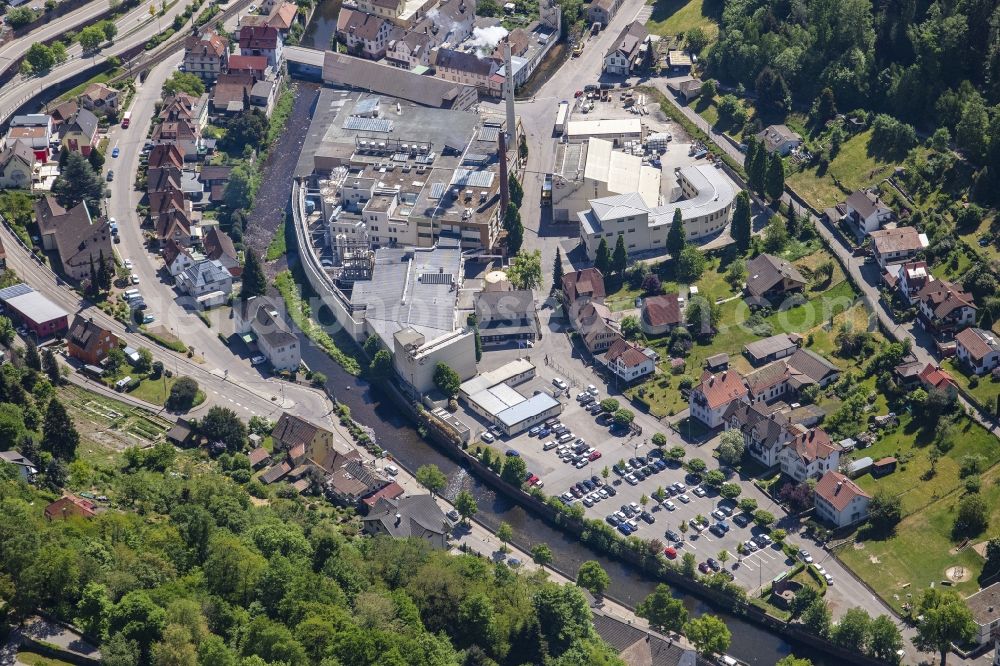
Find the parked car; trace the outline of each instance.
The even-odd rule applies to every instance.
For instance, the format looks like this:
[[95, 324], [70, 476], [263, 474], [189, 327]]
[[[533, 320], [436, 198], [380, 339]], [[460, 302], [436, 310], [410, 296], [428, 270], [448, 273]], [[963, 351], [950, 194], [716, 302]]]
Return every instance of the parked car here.
[[750, 523], [752, 519], [747, 515], [741, 513], [733, 518], [733, 522], [740, 527], [746, 527]]
[[648, 524], [653, 524], [655, 521], [655, 517], [647, 511], [643, 511], [639, 514], [641, 519]]
[[484, 431], [481, 436], [481, 439], [485, 442], [490, 443], [495, 441], [495, 437], [488, 431]]
[[609, 514], [606, 518], [606, 522], [613, 527], [617, 527], [620, 523], [620, 522], [613, 514]]
[[677, 552], [675, 548], [669, 546], [664, 549], [664, 555], [670, 559], [676, 559], [677, 555]]
[[721, 570], [721, 564], [713, 558], [709, 557], [706, 561], [706, 563], [712, 570], [717, 572]]
[[560, 378], [556, 378], [552, 380], [553, 385], [562, 390], [566, 390], [568, 387], [567, 383]]
[[614, 487], [610, 485], [606, 485], [604, 488], [610, 496], [614, 497], [617, 493], [616, 489]]
[[458, 522], [460, 519], [460, 515], [458, 511], [453, 509], [446, 513], [446, 517], [453, 522]]
[[707, 493], [706, 492], [701, 486], [697, 486], [699, 487], [694, 488], [692, 492], [698, 497], [705, 497]]
[[686, 504], [690, 503], [691, 499], [688, 495], [681, 493], [678, 497], [678, 498], [681, 502]]
[[667, 500], [663, 505], [668, 511], [675, 511], [676, 509], [676, 505], [671, 501]]
[[264, 363], [267, 359], [262, 355], [256, 355], [251, 358], [251, 364], [255, 366]]
[[533, 426], [529, 431], [529, 436], [537, 436], [541, 429], [541, 427], [539, 426]]
[[681, 535], [672, 529], [668, 529], [665, 533], [665, 535], [669, 540], [674, 541], [681, 541]]
[[698, 570], [703, 574], [708, 574], [710, 570], [710, 568], [707, 562], [703, 562], [698, 565]]

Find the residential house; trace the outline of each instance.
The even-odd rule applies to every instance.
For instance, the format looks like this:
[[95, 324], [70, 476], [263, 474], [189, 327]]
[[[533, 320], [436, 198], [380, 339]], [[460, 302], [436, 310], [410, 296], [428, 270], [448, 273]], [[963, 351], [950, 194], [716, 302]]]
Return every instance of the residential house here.
[[206, 259], [195, 264], [176, 276], [177, 286], [185, 293], [195, 298], [217, 292], [228, 295], [232, 292], [232, 276], [226, 268], [218, 261]]
[[840, 369], [821, 355], [809, 349], [797, 349], [787, 360], [787, 364], [795, 369], [813, 383], [823, 388], [836, 381], [840, 374]]
[[802, 340], [801, 336], [795, 333], [789, 334], [781, 333], [748, 344], [743, 347], [743, 353], [754, 366], [759, 366], [769, 362], [790, 356], [798, 350]]
[[929, 243], [926, 235], [918, 232], [915, 227], [899, 227], [892, 229], [884, 229], [871, 232], [873, 254], [880, 266], [884, 269], [890, 264], [908, 262], [919, 252], [928, 247]]
[[249, 92], [249, 100], [251, 108], [255, 108], [261, 110], [268, 118], [272, 113], [279, 89], [278, 81], [273, 76], [263, 80], [259, 80], [254, 83]]
[[686, 103], [689, 103], [700, 96], [703, 85], [703, 81], [695, 78], [691, 78], [678, 81], [672, 81], [668, 83], [668, 87], [679, 97]]
[[768, 254], [762, 254], [747, 262], [747, 280], [746, 285], [747, 301], [752, 305], [770, 306], [776, 304], [784, 298], [792, 294], [801, 294], [804, 290], [807, 281], [793, 265], [786, 261]]
[[957, 395], [958, 387], [951, 374], [937, 366], [927, 363], [919, 373], [918, 378], [923, 387], [928, 391], [933, 390], [942, 391], [952, 396]]
[[890, 221], [893, 216], [893, 210], [882, 203], [878, 195], [864, 190], [859, 190], [850, 195], [845, 202], [847, 212], [845, 217], [860, 238], [880, 229], [884, 223]]
[[796, 349], [791, 356], [774, 361], [748, 374], [745, 378], [748, 389], [748, 397], [751, 402], [765, 402], [769, 403], [782, 398], [787, 394], [797, 395], [798, 391], [807, 386], [816, 385], [822, 388], [834, 381], [840, 374], [839, 368], [811, 350]]
[[175, 110], [167, 111], [167, 117], [154, 126], [150, 140], [156, 146], [167, 144], [177, 145], [185, 159], [194, 160], [198, 158], [201, 141], [201, 131], [196, 122]]
[[147, 180], [151, 179], [150, 171], [163, 168], [173, 168], [179, 173], [184, 166], [185, 154], [181, 146], [174, 144], [161, 144], [153, 147], [150, 151], [147, 163]]
[[901, 362], [893, 368], [893, 377], [900, 387], [908, 390], [920, 385], [920, 373], [924, 369], [925, 365], [918, 361], [914, 355], [908, 354]]
[[157, 239], [161, 243], [172, 241], [181, 246], [186, 247], [190, 246], [191, 242], [192, 221], [188, 213], [182, 208], [171, 208], [166, 211], [158, 214], [154, 217], [154, 227]]
[[801, 136], [784, 125], [771, 125], [757, 134], [757, 139], [761, 141], [768, 153], [777, 153], [782, 156], [786, 156], [798, 147], [802, 145], [803, 141]]
[[353, 506], [366, 497], [374, 493], [389, 484], [389, 481], [371, 469], [367, 468], [359, 461], [350, 461], [328, 475], [324, 485], [325, 492], [329, 500], [338, 503], [348, 506]]
[[680, 49], [670, 49], [667, 54], [666, 59], [666, 66], [672, 77], [680, 74], [690, 74], [693, 66], [693, 62], [692, 55], [687, 51]]
[[490, 79], [503, 64], [503, 61], [492, 57], [481, 57], [476, 51], [460, 51], [455, 49], [441, 47], [432, 56], [436, 76], [448, 81], [473, 86], [482, 92], [489, 93], [490, 89]]
[[147, 174], [147, 193], [151, 194], [158, 193], [169, 193], [173, 191], [181, 192], [183, 197], [183, 171], [172, 167], [166, 167], [151, 170]]
[[54, 122], [51, 116], [43, 113], [31, 114], [16, 115], [11, 119], [5, 142], [8, 147], [18, 140], [27, 144], [34, 152], [36, 162], [45, 163], [49, 161], [52, 138], [54, 130]]
[[814, 428], [796, 434], [781, 451], [779, 458], [782, 472], [799, 483], [805, 482], [809, 479], [819, 478], [828, 471], [837, 470], [839, 466], [840, 449], [821, 428]]
[[[605, 642], [618, 654], [622, 662], [630, 666], [695, 666], [700, 663], [709, 663], [699, 659], [696, 649], [685, 643], [680, 643], [673, 637], [656, 633], [648, 629], [644, 629], [629, 621], [624, 620], [598, 607], [591, 607], [591, 614], [595, 632]], [[734, 664], [736, 660], [728, 661], [726, 656], [720, 659], [721, 664]]]
[[218, 166], [204, 166], [197, 176], [202, 185], [204, 190], [209, 193], [209, 202], [213, 204], [220, 204], [224, 199], [225, 188], [228, 182], [233, 167], [220, 165]]
[[385, 535], [397, 538], [413, 538], [428, 542], [434, 549], [447, 550], [447, 540], [451, 525], [432, 496], [428, 494], [405, 496], [395, 500], [380, 498], [362, 520], [364, 532], [372, 536]]
[[187, 37], [185, 41], [184, 66], [184, 71], [197, 75], [203, 80], [208, 82], [215, 81], [218, 76], [227, 70], [229, 57], [229, 46], [228, 39], [220, 35], [215, 30], [206, 30]]
[[231, 55], [229, 58], [227, 72], [237, 74], [249, 74], [258, 80], [263, 80], [269, 69], [266, 57], [260, 56], [237, 55]]
[[620, 338], [610, 346], [601, 359], [605, 366], [617, 377], [626, 382], [631, 382], [654, 372], [657, 355], [651, 350], [646, 349]]
[[943, 280], [933, 280], [925, 285], [917, 294], [916, 299], [918, 305], [920, 319], [925, 328], [937, 334], [952, 334], [975, 323], [978, 308], [974, 303], [972, 296], [959, 285]]
[[172, 239], [168, 238], [163, 244], [161, 253], [170, 276], [175, 277], [192, 266], [195, 263], [188, 248]]
[[992, 371], [1000, 364], [1000, 342], [994, 332], [974, 327], [969, 327], [961, 331], [955, 336], [957, 357], [976, 375], [982, 375]]
[[816, 515], [836, 527], [843, 527], [861, 522], [867, 518], [871, 496], [861, 489], [856, 483], [846, 476], [836, 471], [831, 470], [826, 472], [816, 485], [814, 489], [814, 504]]
[[387, 53], [392, 36], [396, 33], [395, 26], [388, 20], [377, 16], [344, 7], [339, 11], [337, 27], [337, 38], [347, 46], [349, 53], [372, 60], [381, 60]]
[[301, 363], [301, 352], [298, 339], [289, 329], [274, 302], [269, 297], [261, 296], [239, 301], [233, 308], [236, 332], [243, 336], [249, 336], [260, 352], [276, 370], [295, 370]]
[[245, 55], [252, 55], [265, 56], [270, 67], [277, 68], [282, 60], [283, 41], [280, 32], [275, 28], [268, 26], [245, 26], [240, 27], [239, 38], [240, 54]]
[[475, 295], [475, 306], [476, 322], [483, 346], [500, 345], [512, 342], [521, 345], [526, 342], [532, 342], [540, 338], [540, 329], [535, 309], [533, 292], [529, 290], [515, 290], [511, 291], [483, 291]]
[[768, 468], [778, 465], [780, 461], [779, 455], [792, 437], [791, 424], [786, 416], [762, 403], [749, 404], [742, 400], [732, 400], [723, 413], [723, 423], [726, 430], [738, 430], [743, 436], [747, 454]]
[[57, 129], [69, 120], [80, 108], [77, 100], [68, 100], [57, 105], [49, 110], [49, 114], [53, 122], [53, 129]]
[[148, 198], [150, 215], [154, 216], [176, 210], [186, 211], [189, 204], [185, 201], [182, 190], [175, 188], [169, 188], [161, 191], [153, 191], [148, 193]]
[[55, 520], [63, 520], [74, 517], [89, 518], [96, 516], [96, 505], [91, 501], [69, 494], [67, 494], [46, 506], [44, 513], [45, 518], [50, 521]]
[[274, 451], [287, 451], [293, 461], [297, 464], [307, 457], [321, 464], [328, 451], [340, 449], [342, 453], [347, 453], [350, 449], [345, 446], [336, 446], [335, 441], [335, 436], [333, 432], [313, 422], [283, 411], [271, 433]]
[[202, 132], [208, 121], [209, 97], [207, 93], [197, 97], [183, 93], [179, 93], [166, 97], [157, 116], [161, 120], [176, 120], [183, 119], [191, 122], [198, 132]]
[[98, 115], [117, 115], [119, 110], [120, 96], [119, 91], [103, 83], [96, 82], [89, 85], [80, 96], [80, 102], [82, 106]]
[[586, 301], [575, 312], [571, 312], [571, 317], [574, 327], [581, 336], [585, 346], [591, 354], [596, 355], [605, 351], [622, 338], [617, 320], [615, 320], [610, 310], [603, 303], [594, 301]]
[[95, 323], [92, 318], [86, 318], [81, 315], [77, 314], [69, 329], [66, 339], [68, 355], [79, 360], [85, 364], [97, 366], [101, 365], [111, 350], [118, 348], [119, 338], [112, 332]]
[[431, 63], [431, 56], [434, 40], [430, 35], [421, 32], [411, 31], [404, 35], [391, 40], [387, 46], [386, 57], [387, 62], [393, 66], [408, 70], [418, 67], [429, 67]]
[[60, 127], [61, 144], [64, 149], [82, 154], [84, 156], [88, 156], [97, 143], [98, 129], [98, 120], [94, 113], [82, 107]]
[[234, 277], [239, 277], [242, 272], [239, 256], [231, 239], [228, 235], [217, 227], [212, 227], [205, 236], [203, 240], [203, 247], [205, 255], [208, 259], [220, 262], [230, 273]]
[[725, 370], [719, 376], [707, 371], [702, 372], [700, 383], [692, 389], [689, 398], [689, 408], [691, 416], [698, 419], [710, 428], [716, 428], [724, 424], [723, 417], [730, 404], [735, 401], [746, 401], [748, 392], [742, 376], [734, 370]]
[[12, 465], [18, 470], [18, 474], [22, 480], [31, 483], [38, 472], [37, 465], [16, 451], [12, 450], [0, 452], [0, 463], [4, 463]]
[[997, 639], [1000, 634], [1000, 582], [995, 582], [964, 599], [965, 603], [971, 613], [976, 630], [972, 643], [978, 646], [996, 645]]
[[908, 303], [913, 304], [917, 301], [917, 295], [929, 282], [934, 280], [925, 261], [917, 261], [898, 264], [891, 264], [887, 266], [883, 275], [883, 281], [892, 289], [896, 289]]
[[639, 21], [634, 21], [628, 25], [624, 27], [605, 54], [603, 61], [603, 71], [610, 75], [627, 76], [630, 72], [647, 64], [647, 60], [649, 51], [648, 46], [649, 33], [645, 26]]
[[35, 153], [29, 145], [19, 139], [7, 145], [0, 153], [0, 189], [30, 189], [32, 184], [32, 178], [35, 160]]
[[271, 459], [270, 453], [262, 447], [258, 447], [253, 449], [247, 454], [251, 469], [255, 471], [270, 463]]
[[403, 13], [406, 7], [406, 0], [361, 0], [357, 3], [358, 9], [362, 12], [391, 20], [398, 19]]
[[224, 74], [219, 76], [211, 96], [212, 111], [214, 115], [231, 115], [249, 111], [251, 107], [250, 92], [256, 81], [252, 74], [245, 72]]
[[648, 297], [643, 299], [641, 309], [641, 325], [644, 332], [651, 336], [663, 335], [682, 323], [681, 309], [678, 294], [672, 293]]
[[283, 1], [274, 8], [269, 15], [266, 25], [276, 29], [283, 35], [287, 35], [290, 29], [295, 22], [298, 9], [297, 5], [293, 2], [289, 2]]
[[57, 251], [63, 272], [69, 278], [76, 281], [90, 279], [92, 270], [102, 261], [109, 262], [113, 261], [113, 253], [110, 226], [106, 221], [99, 224], [94, 223], [85, 204], [81, 203], [69, 210], [65, 209], [52, 196], [45, 196], [35, 201], [34, 207], [43, 249]]
[[565, 274], [562, 279], [562, 288], [564, 296], [564, 305], [569, 312], [577, 305], [590, 300], [602, 302], [606, 295], [604, 280], [601, 272], [596, 268], [588, 268]]
[[623, 0], [593, 0], [587, 10], [587, 19], [589, 23], [600, 23], [602, 29], [608, 26], [621, 6]]

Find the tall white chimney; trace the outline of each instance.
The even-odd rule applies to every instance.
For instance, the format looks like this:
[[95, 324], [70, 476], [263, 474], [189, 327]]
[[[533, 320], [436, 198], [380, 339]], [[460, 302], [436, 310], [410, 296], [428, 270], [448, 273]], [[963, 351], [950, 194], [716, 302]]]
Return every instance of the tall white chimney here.
[[511, 47], [509, 37], [505, 41], [504, 51], [505, 69], [505, 86], [507, 147], [514, 147], [516, 144], [516, 125], [514, 101], [514, 75], [512, 65]]

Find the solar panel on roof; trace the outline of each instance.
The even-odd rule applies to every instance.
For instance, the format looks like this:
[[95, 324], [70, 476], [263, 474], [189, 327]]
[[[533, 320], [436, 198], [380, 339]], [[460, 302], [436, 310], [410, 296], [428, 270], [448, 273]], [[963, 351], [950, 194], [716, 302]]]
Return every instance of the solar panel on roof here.
[[352, 116], [345, 121], [343, 128], [347, 130], [352, 130], [370, 132], [388, 133], [392, 131], [393, 123], [391, 120], [379, 118], [364, 118]]
[[420, 275], [420, 281], [424, 284], [451, 284], [453, 280], [453, 276], [449, 273], [424, 273]]
[[498, 140], [500, 126], [486, 125], [480, 131], [479, 136], [480, 140], [494, 142]]
[[452, 184], [464, 187], [476, 187], [489, 188], [493, 182], [494, 176], [493, 172], [487, 171], [473, 171], [465, 169], [456, 169], [452, 180]]
[[5, 301], [29, 293], [33, 291], [32, 287], [25, 283], [19, 283], [3, 289], [0, 289], [0, 300]]
[[432, 199], [441, 199], [445, 191], [446, 187], [445, 183], [432, 183], [431, 189], [429, 197]]

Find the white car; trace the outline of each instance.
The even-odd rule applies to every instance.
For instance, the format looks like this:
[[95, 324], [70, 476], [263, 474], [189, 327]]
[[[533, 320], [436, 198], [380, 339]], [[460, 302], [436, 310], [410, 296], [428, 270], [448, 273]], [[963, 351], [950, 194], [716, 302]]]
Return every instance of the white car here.
[[592, 385], [588, 385], [586, 391], [595, 397], [598, 393], [598, 390], [596, 386]]
[[133, 273], [130, 277], [130, 281], [132, 285], [137, 285], [141, 282], [140, 281], [139, 277], [135, 274]]
[[806, 551], [804, 549], [800, 549], [799, 553], [799, 558], [804, 562], [810, 565], [813, 561], [812, 556]]
[[670, 502], [669, 500], [664, 503], [664, 507], [669, 511], [673, 511], [677, 508], [675, 504], [671, 501]]
[[825, 580], [828, 585], [832, 585], [834, 581], [833, 577], [829, 574], [825, 574], [824, 577]]
[[264, 363], [267, 359], [262, 355], [256, 355], [251, 358], [251, 364], [255, 366]]
[[641, 509], [640, 505], [636, 502], [631, 502], [628, 506], [636, 513], [640, 513]]
[[481, 439], [485, 442], [490, 443], [495, 441], [495, 437], [490, 433], [488, 431], [484, 431], [481, 436]]
[[751, 540], [745, 540], [744, 545], [745, 549], [750, 552], [755, 552], [758, 548], [756, 544]]
[[638, 479], [633, 475], [635, 474], [627, 474], [625, 478], [627, 482], [631, 485], [637, 485], [638, 481]]
[[133, 262], [129, 259], [125, 259], [123, 263], [124, 267], [127, 269], [131, 270], [133, 267]]
[[706, 496], [706, 492], [702, 487], [698, 486], [692, 491], [694, 495], [698, 496], [699, 497], [704, 497]]
[[681, 502], [686, 504], [690, 502], [691, 498], [687, 495], [686, 494], [682, 494], [678, 496], [678, 498]]
[[552, 382], [554, 386], [555, 386], [561, 390], [566, 390], [568, 387], [567, 383], [560, 378], [555, 378]]

